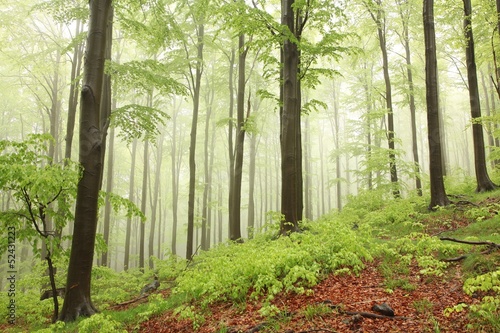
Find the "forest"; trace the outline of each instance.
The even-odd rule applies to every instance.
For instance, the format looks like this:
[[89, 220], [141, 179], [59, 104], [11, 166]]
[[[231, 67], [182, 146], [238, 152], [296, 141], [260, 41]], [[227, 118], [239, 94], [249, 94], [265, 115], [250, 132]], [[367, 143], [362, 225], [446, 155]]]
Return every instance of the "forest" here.
[[86, 0], [5, 0], [0, 3], [0, 254], [0, 330], [7, 332], [294, 332], [500, 332], [500, 191], [500, 0]]

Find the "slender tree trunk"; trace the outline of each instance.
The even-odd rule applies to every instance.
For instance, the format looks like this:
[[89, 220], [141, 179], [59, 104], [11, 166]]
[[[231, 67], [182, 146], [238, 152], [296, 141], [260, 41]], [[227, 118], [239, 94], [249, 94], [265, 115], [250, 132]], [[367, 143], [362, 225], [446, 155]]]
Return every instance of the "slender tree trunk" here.
[[90, 295], [92, 266], [97, 225], [98, 197], [102, 171], [102, 156], [101, 151], [106, 143], [102, 141], [102, 132], [100, 114], [100, 105], [103, 80], [106, 43], [106, 33], [111, 5], [111, 1], [107, 0], [90, 1], [90, 15], [83, 85], [81, 93], [81, 105], [79, 159], [83, 172], [78, 185], [76, 203], [74, 229], [67, 279], [65, 299], [59, 320], [67, 322], [74, 321], [80, 316], [90, 316], [98, 311], [92, 303]]
[[248, 196], [249, 194], [248, 205], [248, 220], [249, 238], [252, 238], [255, 234], [256, 225], [255, 222], [255, 213], [256, 209], [255, 202], [255, 189], [256, 167], [256, 155], [257, 137], [256, 133], [252, 133], [250, 140], [249, 155], [249, 189]]
[[[105, 214], [104, 212], [105, 218], [103, 224], [103, 234], [106, 245], [109, 245], [110, 214], [111, 208], [109, 200], [109, 195], [112, 191], [113, 175], [112, 175], [114, 152], [114, 127], [112, 130], [112, 137], [109, 143], [110, 152], [109, 157], [107, 175]], [[107, 137], [107, 123], [111, 114], [112, 107], [116, 106], [116, 100], [112, 100], [111, 77], [109, 74], [104, 74], [103, 88], [100, 108], [102, 128], [106, 129], [103, 133], [103, 141], [106, 142]], [[112, 7], [109, 13], [108, 26], [106, 33], [106, 47], [105, 54], [106, 60], [111, 61], [113, 28], [112, 30], [113, 11]], [[101, 258], [101, 265], [105, 266], [109, 266], [108, 257], [109, 247], [103, 254]], [[101, 154], [102, 164], [104, 168], [105, 163], [106, 147], [103, 147]], [[101, 177], [99, 188], [102, 188], [103, 178], [103, 174]]]
[[229, 65], [229, 79], [228, 83], [229, 89], [229, 115], [228, 138], [228, 145], [229, 167], [229, 190], [228, 199], [229, 221], [229, 236], [231, 233], [232, 228], [231, 225], [231, 221], [233, 214], [233, 210], [234, 186], [235, 178], [234, 174], [235, 170], [235, 152], [233, 138], [234, 127], [233, 123], [234, 111], [234, 73], [235, 55], [235, 51], [232, 47], [230, 60]]
[[431, 197], [429, 209], [433, 209], [437, 206], [445, 206], [450, 203], [445, 191], [444, 185], [442, 159], [439, 111], [438, 80], [435, 33], [434, 22], [434, 0], [424, 0], [423, 5], [423, 17], [425, 48], [426, 74], [426, 90], [427, 112], [429, 155], [429, 161]]
[[[156, 223], [156, 219], [160, 198], [160, 181], [161, 167], [163, 155], [163, 144], [164, 136], [162, 135], [159, 139], [157, 143], [156, 162], [154, 181], [153, 199], [151, 207], [151, 215], [149, 239], [148, 247], [149, 259], [149, 268], [153, 270], [154, 266], [152, 257], [155, 255], [154, 250]], [[161, 233], [161, 229], [159, 224], [157, 234]], [[158, 246], [160, 246], [160, 242], [158, 242]]]
[[[79, 86], [79, 81], [81, 66], [83, 55], [83, 43], [79, 43], [74, 45], [73, 58], [72, 62], [70, 91], [68, 103], [68, 115], [66, 132], [66, 136], [65, 159], [71, 159], [72, 151], [72, 146], [76, 114], [78, 102], [78, 97], [77, 90]], [[76, 20], [76, 30], [75, 37], [79, 35], [81, 32], [83, 24], [82, 24], [81, 20]]]
[[334, 118], [333, 116], [334, 124], [333, 128], [334, 130], [334, 137], [336, 153], [335, 155], [336, 183], [336, 191], [337, 207], [338, 211], [342, 211], [342, 193], [341, 170], [341, 166], [340, 143], [340, 126], [339, 103], [339, 97], [338, 90], [340, 90], [340, 83], [338, 89], [336, 83], [334, 80], [332, 92], [333, 94], [333, 98]]
[[482, 124], [478, 121], [481, 117], [480, 98], [478, 84], [475, 58], [474, 41], [471, 22], [472, 9], [470, 0], [463, 0], [464, 6], [464, 27], [466, 43], [466, 59], [467, 67], [470, 103], [471, 111], [473, 135], [475, 170], [477, 185], [476, 192], [493, 191], [496, 187], [490, 179], [487, 170], [483, 130]]
[[109, 145], [109, 149], [106, 182], [106, 197], [104, 213], [104, 218], [103, 225], [104, 223], [103, 235], [104, 241], [107, 245], [107, 249], [103, 253], [101, 259], [101, 265], [108, 267], [111, 266], [108, 257], [110, 250], [110, 246], [109, 242], [110, 236], [110, 226], [111, 204], [109, 196], [112, 191], [113, 187], [113, 176], [114, 154], [114, 145], [115, 129], [116, 128], [112, 127], [110, 132]]
[[[137, 149], [137, 140], [134, 140], [132, 144], [132, 157], [130, 173], [129, 182], [129, 198], [128, 198], [130, 202], [134, 202], [135, 198], [134, 199], [135, 177], [135, 172]], [[124, 261], [124, 270], [128, 270], [131, 266], [130, 258], [131, 246], [132, 221], [132, 216], [127, 217], [125, 246]]]
[[[215, 89], [213, 81], [212, 86], [208, 92], [206, 100], [207, 109], [206, 114], [205, 124], [204, 143], [204, 186], [202, 208], [202, 224], [201, 247], [202, 250], [208, 250], [210, 246], [209, 239], [209, 232], [210, 234], [209, 226], [207, 226], [209, 218], [209, 204], [208, 199], [210, 190], [212, 185], [211, 179], [210, 160], [209, 156], [210, 126], [210, 122], [212, 111], [212, 107]], [[212, 137], [216, 134], [212, 133]]]
[[306, 117], [305, 122], [305, 134], [304, 147], [305, 162], [304, 160], [305, 168], [305, 191], [304, 189], [305, 195], [305, 218], [309, 220], [313, 220], [312, 207], [312, 187], [311, 172], [312, 174], [311, 165], [311, 154], [310, 149], [311, 151], [310, 130], [310, 122], [309, 117]]
[[186, 258], [190, 259], [193, 255], [194, 220], [196, 173], [196, 163], [195, 159], [198, 116], [199, 110], [200, 93], [201, 83], [201, 78], [203, 67], [204, 25], [200, 23], [197, 27], [197, 59], [194, 78], [192, 76], [193, 96], [193, 113], [190, 139], [189, 160], [190, 179], [189, 184], [188, 215], [187, 242], [186, 254]]
[[[141, 210], [144, 215], [146, 215], [147, 201], [147, 189], [149, 169], [149, 144], [148, 140], [144, 140], [144, 152], [143, 159], [144, 157], [143, 166], [142, 191], [141, 198]], [[139, 252], [139, 268], [144, 271], [145, 263], [145, 222], [141, 221], [140, 225]]]
[[[415, 93], [413, 77], [409, 31], [409, 17], [410, 19], [409, 8], [405, 14], [402, 3], [398, 2], [399, 10], [403, 27], [403, 34], [402, 38], [405, 51], [406, 69], [407, 75], [409, 104], [410, 110], [412, 142], [412, 149], [414, 166], [415, 180], [415, 186], [417, 191], [417, 195], [422, 196], [422, 187], [420, 173], [420, 166], [418, 152], [418, 145], [416, 123], [416, 116]], [[406, 1], [404, 5], [408, 5]]]
[[242, 173], [244, 148], [245, 130], [245, 118], [244, 111], [245, 107], [244, 103], [245, 91], [245, 68], [247, 49], [245, 49], [245, 37], [242, 33], [239, 37], [238, 77], [237, 106], [237, 118], [236, 137], [234, 159], [234, 178], [231, 205], [231, 211], [229, 227], [230, 227], [230, 240], [237, 241], [241, 239], [241, 195]]
[[177, 236], [178, 214], [179, 183], [179, 178], [181, 157], [176, 155], [182, 155], [177, 152], [178, 151], [177, 142], [177, 120], [179, 112], [174, 104], [175, 113], [172, 118], [172, 125], [171, 148], [171, 171], [172, 193], [172, 230], [171, 251], [174, 256], [177, 252]]
[[398, 182], [398, 177], [395, 156], [395, 142], [394, 121], [392, 99], [392, 89], [389, 71], [388, 55], [387, 51], [385, 14], [382, 8], [382, 0], [376, 0], [377, 7], [375, 10], [375, 14], [369, 9], [372, 17], [377, 26], [379, 45], [381, 50], [383, 63], [383, 70], [385, 85], [385, 97], [387, 113], [387, 118], [388, 126], [387, 133], [389, 152], [389, 158], [390, 174], [392, 186], [392, 190], [394, 197], [400, 197], [400, 192]]

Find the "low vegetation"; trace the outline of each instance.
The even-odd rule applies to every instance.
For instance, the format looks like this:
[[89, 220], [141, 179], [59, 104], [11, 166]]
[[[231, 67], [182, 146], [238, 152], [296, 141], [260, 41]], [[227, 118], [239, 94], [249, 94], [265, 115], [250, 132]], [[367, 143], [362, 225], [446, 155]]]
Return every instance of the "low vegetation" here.
[[[40, 289], [32, 287], [42, 285], [44, 265], [38, 261], [31, 273], [23, 275], [17, 286], [23, 291], [17, 294], [17, 323], [13, 326], [7, 323], [8, 308], [0, 307], [1, 330], [8, 332], [34, 331], [101, 332], [173, 332], [178, 331], [221, 332], [296, 332], [323, 328], [327, 332], [341, 331], [339, 327], [352, 329], [391, 325], [394, 332], [445, 332], [458, 325], [457, 316], [464, 318], [459, 327], [472, 332], [498, 332], [500, 328], [500, 255], [495, 245], [500, 243], [499, 224], [500, 192], [462, 196], [470, 191], [465, 183], [452, 192], [453, 205], [430, 213], [427, 209], [428, 198], [415, 196], [404, 199], [390, 199], [375, 191], [365, 192], [350, 200], [341, 212], [332, 213], [317, 220], [302, 223], [301, 232], [278, 238], [279, 214], [270, 214], [268, 223], [254, 238], [243, 243], [227, 243], [197, 255], [190, 262], [171, 256], [169, 260], [155, 262], [155, 271], [142, 272], [135, 270], [117, 273], [108, 268], [96, 267], [93, 272], [93, 300], [102, 313], [71, 324], [57, 323], [50, 325], [52, 306], [51, 300], [40, 301]], [[396, 308], [397, 319], [367, 317], [372, 302], [382, 300], [395, 306], [405, 297], [405, 307]], [[155, 273], [161, 282], [159, 290], [144, 298], [139, 298], [141, 287], [152, 280]], [[344, 300], [356, 297], [360, 300], [350, 304], [326, 298], [325, 290], [344, 293]], [[427, 291], [431, 293], [447, 296], [451, 302], [445, 308], [433, 298], [419, 298]], [[1, 292], [0, 303], [7, 304], [7, 293]], [[410, 326], [408, 318], [418, 318], [418, 326]], [[474, 245], [478, 241], [487, 241], [494, 245]], [[471, 244], [441, 239], [467, 240]], [[371, 292], [366, 300], [363, 288]], [[342, 290], [334, 290], [334, 285], [342, 285]], [[356, 321], [356, 314], [363, 320]]]

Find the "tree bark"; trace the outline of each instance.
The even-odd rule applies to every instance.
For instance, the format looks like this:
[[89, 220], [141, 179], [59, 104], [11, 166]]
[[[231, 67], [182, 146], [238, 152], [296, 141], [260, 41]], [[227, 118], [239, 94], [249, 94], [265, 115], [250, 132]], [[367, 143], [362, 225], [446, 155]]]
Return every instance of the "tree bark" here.
[[242, 33], [239, 37], [238, 52], [239, 52], [238, 63], [238, 74], [237, 107], [237, 115], [236, 136], [234, 156], [234, 176], [232, 196], [231, 199], [231, 210], [229, 227], [230, 229], [230, 239], [233, 241], [237, 241], [241, 239], [241, 191], [242, 175], [243, 161], [245, 130], [245, 118], [244, 111], [245, 107], [244, 103], [245, 91], [245, 74], [247, 49], [245, 49], [245, 37]]
[[99, 187], [103, 168], [101, 151], [106, 143], [102, 141], [102, 132], [100, 114], [100, 106], [103, 81], [106, 40], [106, 32], [111, 4], [110, 0], [94, 0], [89, 2], [90, 10], [90, 15], [83, 85], [81, 93], [79, 160], [83, 170], [81, 179], [78, 184], [75, 215], [74, 231], [67, 278], [65, 299], [59, 320], [67, 322], [74, 321], [80, 316], [90, 316], [98, 311], [92, 303], [90, 295], [92, 266], [97, 225], [97, 219]]
[[190, 259], [193, 255], [194, 227], [195, 186], [196, 184], [196, 160], [195, 160], [197, 129], [200, 95], [202, 69], [203, 65], [204, 28], [204, 24], [198, 24], [197, 29], [197, 59], [194, 77], [192, 77], [193, 96], [193, 114], [190, 138], [189, 161], [190, 178], [189, 185], [188, 214], [187, 239], [186, 258]]
[[475, 58], [474, 40], [471, 21], [472, 9], [470, 0], [463, 0], [464, 8], [464, 30], [466, 42], [466, 56], [467, 72], [469, 91], [469, 96], [471, 111], [473, 135], [474, 155], [474, 162], [477, 186], [475, 192], [493, 191], [496, 187], [490, 179], [487, 170], [486, 158], [482, 123], [480, 122], [481, 114], [480, 99]]
[[[281, 146], [281, 172], [282, 176], [281, 193], [281, 213], [283, 216], [280, 227], [280, 234], [285, 235], [291, 232], [298, 231], [298, 223], [302, 218], [303, 203], [302, 200], [302, 176], [300, 166], [302, 162], [301, 157], [300, 126], [300, 113], [299, 78], [298, 74], [299, 62], [299, 51], [296, 42], [285, 36], [283, 43], [283, 55], [282, 60], [283, 71], [282, 104], [280, 140]], [[299, 29], [296, 25], [296, 18], [294, 10], [295, 0], [282, 0], [281, 19], [282, 25], [287, 27], [289, 31], [296, 38], [300, 40]]]
[[423, 21], [424, 29], [426, 73], [426, 90], [427, 112], [429, 155], [429, 164], [431, 196], [429, 209], [433, 209], [437, 206], [445, 206], [450, 203], [445, 191], [443, 175], [441, 140], [439, 112], [438, 81], [435, 33], [434, 22], [434, 0], [423, 0]]

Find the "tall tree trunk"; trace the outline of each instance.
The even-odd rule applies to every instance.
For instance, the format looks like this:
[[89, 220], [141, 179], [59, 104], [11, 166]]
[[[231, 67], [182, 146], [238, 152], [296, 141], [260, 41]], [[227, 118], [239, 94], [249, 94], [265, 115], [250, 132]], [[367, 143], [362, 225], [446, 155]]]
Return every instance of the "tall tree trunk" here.
[[[481, 82], [484, 92], [484, 98], [486, 109], [486, 117], [490, 118], [492, 115], [489, 98], [488, 90], [484, 73], [481, 70]], [[488, 121], [486, 129], [488, 141], [489, 150], [490, 156], [492, 151], [493, 153], [495, 143], [493, 134], [494, 124], [490, 121]], [[491, 164], [491, 167], [495, 169], [496, 161], [492, 159], [490, 160]]]
[[[147, 201], [147, 197], [149, 166], [149, 144], [148, 140], [144, 140], [143, 171], [142, 185], [141, 204], [141, 210], [144, 215], [146, 215]], [[145, 222], [141, 221], [140, 225], [139, 254], [139, 268], [144, 271], [145, 263]], [[147, 104], [152, 105], [152, 96], [149, 96], [150, 103]]]
[[235, 55], [235, 51], [233, 47], [231, 51], [231, 56], [229, 60], [229, 78], [228, 82], [229, 92], [229, 115], [228, 138], [228, 145], [229, 167], [229, 188], [228, 199], [229, 221], [229, 234], [231, 234], [231, 218], [233, 215], [233, 203], [234, 193], [233, 195], [235, 178], [234, 174], [235, 170], [235, 152], [233, 138], [234, 124], [233, 126], [234, 108], [234, 75]]
[[107, 167], [106, 188], [106, 197], [104, 213], [104, 218], [103, 225], [104, 223], [103, 235], [104, 241], [107, 245], [107, 249], [103, 253], [101, 259], [101, 265], [103, 266], [110, 267], [110, 263], [108, 257], [110, 250], [109, 240], [110, 238], [110, 226], [111, 204], [109, 197], [113, 187], [113, 176], [114, 154], [114, 145], [115, 129], [116, 128], [112, 127], [110, 132], [109, 145], [108, 163]]
[[[302, 195], [301, 151], [300, 132], [300, 93], [298, 69], [299, 67], [299, 55], [298, 44], [289, 37], [284, 37], [283, 46], [283, 56], [282, 61], [283, 71], [282, 104], [280, 140], [281, 144], [281, 172], [282, 176], [281, 193], [281, 212], [284, 218], [281, 223], [280, 228], [280, 234], [284, 235], [298, 230], [298, 223], [302, 218], [302, 212], [303, 208]], [[297, 40], [300, 39], [300, 31], [301, 27], [296, 26], [296, 16], [294, 11], [295, 0], [282, 0], [281, 19], [282, 25], [287, 27]]]
[[[106, 199], [103, 226], [103, 232], [104, 242], [109, 245], [110, 213], [111, 209], [111, 205], [109, 201], [109, 195], [112, 190], [113, 176], [112, 171], [113, 167], [114, 149], [114, 128], [112, 128], [112, 138], [110, 139], [109, 146], [110, 150], [107, 174]], [[101, 125], [105, 130], [103, 133], [103, 141], [106, 142], [107, 136], [107, 123], [111, 114], [111, 109], [116, 106], [116, 100], [112, 100], [111, 76], [105, 73], [103, 83], [103, 88], [100, 107], [101, 119]], [[107, 31], [105, 56], [106, 60], [111, 61], [113, 28], [112, 30], [113, 11], [114, 12], [112, 7], [109, 13], [109, 21]], [[101, 265], [108, 266], [108, 247], [101, 257]], [[106, 147], [103, 147], [101, 154], [102, 164], [104, 168], [105, 163]], [[102, 188], [103, 178], [103, 173], [101, 177], [99, 188]]]
[[477, 185], [476, 192], [484, 192], [493, 190], [497, 187], [491, 182], [487, 170], [483, 130], [482, 124], [479, 121], [481, 117], [480, 98], [478, 84], [475, 58], [474, 41], [471, 22], [472, 10], [470, 0], [463, 0], [464, 6], [464, 27], [466, 43], [466, 59], [467, 67], [471, 115], [473, 122], [472, 126], [473, 132], [473, 139], [475, 163], [474, 162]]
[[245, 66], [247, 51], [245, 48], [245, 37], [242, 33], [239, 37], [239, 44], [238, 49], [239, 53], [238, 62], [238, 79], [237, 102], [237, 114], [236, 137], [234, 159], [234, 178], [231, 205], [230, 221], [229, 225], [230, 231], [230, 240], [237, 241], [241, 239], [241, 192], [242, 174], [245, 132], [244, 98], [245, 94]]
[[[214, 84], [212, 81], [212, 85], [207, 93], [206, 102], [207, 107], [205, 123], [204, 144], [204, 186], [202, 208], [202, 224], [201, 247], [202, 250], [209, 250], [210, 244], [208, 240], [210, 231], [208, 226], [207, 226], [209, 218], [209, 204], [208, 199], [210, 190], [212, 185], [211, 178], [210, 162], [209, 151], [210, 120], [212, 112], [212, 107], [215, 90]], [[212, 137], [216, 134], [212, 133]]]
[[248, 203], [248, 221], [247, 223], [249, 231], [249, 238], [253, 238], [255, 234], [256, 225], [255, 224], [255, 213], [256, 209], [255, 204], [255, 189], [256, 167], [256, 155], [257, 137], [256, 133], [252, 133], [250, 140], [249, 155], [249, 189], [248, 196], [249, 194]]
[[187, 237], [186, 258], [190, 259], [193, 255], [194, 227], [195, 190], [196, 182], [196, 160], [195, 160], [197, 129], [200, 96], [201, 78], [203, 67], [204, 25], [200, 23], [197, 27], [197, 59], [195, 67], [195, 74], [191, 78], [193, 90], [192, 94], [193, 100], [193, 114], [190, 138], [189, 161], [189, 168], [190, 172], [189, 183], [188, 214]]
[[311, 151], [310, 128], [310, 122], [309, 117], [306, 117], [305, 122], [305, 129], [304, 152], [305, 158], [304, 162], [305, 168], [305, 187], [304, 185], [305, 199], [304, 201], [305, 205], [305, 218], [309, 220], [313, 220], [312, 207], [312, 186], [311, 154], [310, 149]]
[[431, 196], [429, 209], [433, 209], [437, 206], [445, 206], [450, 203], [445, 191], [443, 175], [441, 140], [439, 112], [438, 79], [436, 48], [434, 21], [434, 0], [423, 0], [423, 19], [425, 46], [426, 78], [426, 90], [427, 112], [429, 155], [429, 165]]
[[[154, 186], [151, 209], [151, 213], [150, 228], [148, 248], [149, 258], [149, 268], [153, 270], [154, 265], [152, 257], [155, 255], [154, 250], [154, 246], [155, 240], [154, 240], [156, 224], [156, 218], [158, 209], [158, 205], [160, 198], [160, 181], [161, 167], [163, 155], [163, 142], [165, 136], [161, 135], [157, 143], [156, 165], [155, 170], [154, 182]], [[160, 225], [157, 232], [159, 233], [161, 232]], [[157, 245], [160, 246], [160, 244]]]
[[[131, 164], [129, 182], [129, 198], [128, 198], [130, 202], [134, 202], [135, 198], [134, 199], [135, 176], [136, 159], [137, 151], [137, 140], [134, 140], [132, 144], [132, 154], [131, 152], [132, 157]], [[123, 263], [124, 270], [128, 270], [131, 266], [130, 258], [131, 246], [132, 222], [132, 217], [128, 216], [127, 218], [126, 231], [124, 261], [124, 265]]]
[[174, 102], [174, 108], [175, 112], [172, 118], [172, 125], [171, 148], [171, 171], [172, 193], [172, 231], [171, 250], [173, 255], [176, 255], [177, 251], [177, 236], [178, 214], [179, 183], [180, 171], [181, 155], [178, 151], [177, 138], [177, 120], [180, 108], [181, 103], [179, 104], [179, 108], [176, 107]]
[[389, 152], [389, 158], [390, 174], [392, 186], [392, 190], [394, 197], [399, 197], [400, 195], [397, 170], [395, 156], [395, 142], [394, 121], [392, 99], [392, 89], [389, 72], [389, 68], [386, 38], [386, 21], [385, 14], [382, 8], [382, 0], [375, 0], [377, 7], [374, 14], [372, 9], [368, 8], [373, 19], [377, 26], [379, 45], [381, 50], [383, 63], [383, 71], [385, 86], [385, 97], [387, 113], [387, 118], [388, 126], [387, 133]]
[[100, 105], [103, 80], [106, 43], [106, 32], [111, 4], [110, 0], [93, 1], [89, 2], [90, 12], [86, 58], [84, 68], [84, 76], [81, 99], [79, 159], [83, 172], [78, 184], [75, 213], [74, 230], [67, 278], [65, 299], [59, 320], [67, 322], [74, 321], [80, 316], [90, 316], [98, 311], [92, 303], [90, 295], [92, 266], [97, 225], [97, 219], [99, 187], [103, 168], [101, 151], [105, 144], [102, 140]]
[[332, 92], [334, 113], [333, 122], [333, 132], [336, 152], [335, 156], [336, 182], [336, 190], [337, 208], [340, 212], [342, 208], [342, 193], [341, 170], [341, 166], [340, 141], [340, 126], [339, 103], [339, 97], [338, 90], [340, 90], [340, 83], [337, 89], [337, 84], [334, 80]]
[[[403, 34], [402, 38], [405, 51], [406, 69], [407, 75], [409, 104], [410, 110], [412, 142], [412, 149], [414, 166], [415, 180], [415, 186], [417, 191], [417, 195], [422, 196], [422, 187], [420, 173], [420, 169], [418, 151], [416, 119], [415, 91], [414, 87], [410, 45], [409, 30], [409, 20], [410, 16], [409, 9], [405, 12], [403, 8], [403, 4], [398, 1], [398, 5], [403, 27]], [[404, 4], [408, 6], [408, 0], [404, 0]]]
[[[78, 102], [78, 97], [77, 90], [79, 86], [79, 81], [81, 66], [83, 55], [83, 43], [77, 43], [74, 47], [73, 54], [71, 74], [70, 81], [70, 91], [68, 103], [68, 115], [66, 131], [65, 159], [71, 159], [72, 151], [72, 146], [76, 114]], [[76, 20], [76, 28], [75, 37], [77, 37], [81, 32], [83, 24], [82, 24], [81, 20]]]

